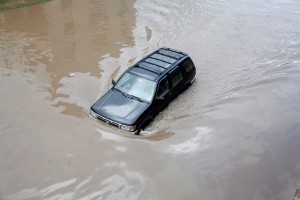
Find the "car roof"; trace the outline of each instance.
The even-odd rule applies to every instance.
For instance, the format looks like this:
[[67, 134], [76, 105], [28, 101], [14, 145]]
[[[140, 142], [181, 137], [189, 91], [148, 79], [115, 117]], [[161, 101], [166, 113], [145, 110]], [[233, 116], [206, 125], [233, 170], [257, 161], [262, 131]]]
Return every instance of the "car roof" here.
[[174, 68], [178, 63], [179, 62], [188, 56], [187, 54], [173, 49], [167, 48], [161, 48], [148, 55], [130, 68], [128, 71], [129, 72], [136, 75], [155, 81], [159, 80], [161, 76], [163, 76]]

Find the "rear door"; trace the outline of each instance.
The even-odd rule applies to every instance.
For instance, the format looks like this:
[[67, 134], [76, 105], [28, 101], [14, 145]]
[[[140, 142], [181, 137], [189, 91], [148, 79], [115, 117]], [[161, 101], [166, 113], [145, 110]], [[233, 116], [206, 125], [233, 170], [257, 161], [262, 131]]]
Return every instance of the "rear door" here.
[[169, 73], [169, 78], [171, 87], [170, 91], [170, 95], [171, 95], [173, 99], [183, 90], [184, 86], [184, 82], [182, 81], [184, 77], [183, 75], [183, 71], [182, 71], [181, 67], [177, 66], [174, 70]]

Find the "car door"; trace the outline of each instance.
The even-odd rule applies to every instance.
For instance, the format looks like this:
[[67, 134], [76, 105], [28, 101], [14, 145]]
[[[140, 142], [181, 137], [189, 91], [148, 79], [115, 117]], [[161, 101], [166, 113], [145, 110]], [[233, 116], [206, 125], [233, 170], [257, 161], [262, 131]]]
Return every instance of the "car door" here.
[[171, 97], [172, 95], [172, 99], [173, 99], [183, 90], [184, 86], [184, 82], [182, 81], [184, 77], [183, 78], [183, 73], [181, 67], [177, 66], [174, 70], [169, 73], [169, 78], [171, 87], [170, 92]]
[[167, 76], [163, 77], [165, 78], [160, 79], [162, 80], [158, 83], [158, 88], [156, 94], [156, 105], [155, 105], [157, 112], [158, 113], [165, 108], [172, 99], [170, 93], [170, 85], [169, 80]]

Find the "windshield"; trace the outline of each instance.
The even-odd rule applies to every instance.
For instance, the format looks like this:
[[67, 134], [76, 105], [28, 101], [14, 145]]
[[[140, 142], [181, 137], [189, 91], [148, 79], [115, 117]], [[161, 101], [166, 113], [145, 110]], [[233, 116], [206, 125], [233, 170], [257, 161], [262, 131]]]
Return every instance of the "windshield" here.
[[116, 89], [122, 92], [138, 98], [144, 101], [149, 102], [152, 100], [155, 90], [156, 83], [153, 81], [128, 73], [125, 73], [115, 86]]

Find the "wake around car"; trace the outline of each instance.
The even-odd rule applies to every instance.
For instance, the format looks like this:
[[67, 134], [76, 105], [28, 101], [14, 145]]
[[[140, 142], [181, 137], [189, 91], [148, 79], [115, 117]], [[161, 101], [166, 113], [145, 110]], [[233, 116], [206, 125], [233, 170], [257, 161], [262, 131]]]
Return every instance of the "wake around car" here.
[[194, 64], [190, 57], [185, 53], [168, 48], [160, 48], [147, 56], [137, 63], [125, 71], [117, 81], [112, 80], [113, 87], [91, 106], [90, 115], [94, 118], [112, 126], [132, 134], [139, 134], [141, 130], [147, 126], [155, 117], [161, 111], [179, 94], [191, 85], [195, 79], [196, 71]]

